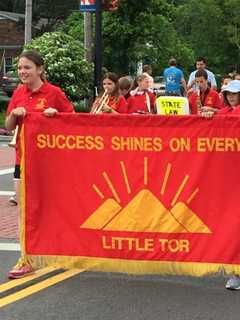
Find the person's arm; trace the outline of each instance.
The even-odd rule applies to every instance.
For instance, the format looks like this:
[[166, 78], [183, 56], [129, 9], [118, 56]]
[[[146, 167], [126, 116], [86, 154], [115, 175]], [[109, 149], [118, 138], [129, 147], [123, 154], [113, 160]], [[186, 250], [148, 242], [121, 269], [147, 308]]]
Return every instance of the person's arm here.
[[16, 127], [18, 121], [18, 117], [24, 117], [26, 115], [26, 111], [24, 107], [18, 107], [14, 109], [13, 109], [6, 118], [5, 122], [5, 126], [7, 130], [14, 130]]
[[184, 91], [184, 96], [188, 95], [187, 94], [187, 85], [185, 80], [183, 76], [181, 80], [181, 81]]
[[215, 77], [213, 73], [209, 71], [209, 74], [208, 74], [211, 85], [211, 88], [215, 90], [217, 90], [217, 85]]
[[192, 72], [189, 77], [189, 79], [187, 85], [187, 90], [191, 89], [192, 87], [195, 83], [195, 74], [196, 73]]

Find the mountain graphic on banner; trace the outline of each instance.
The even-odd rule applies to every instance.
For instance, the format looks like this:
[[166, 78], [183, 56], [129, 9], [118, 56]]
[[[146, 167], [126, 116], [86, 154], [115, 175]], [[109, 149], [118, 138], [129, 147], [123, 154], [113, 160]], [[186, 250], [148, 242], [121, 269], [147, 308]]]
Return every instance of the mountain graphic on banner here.
[[182, 202], [179, 202], [169, 211], [150, 190], [143, 189], [123, 208], [113, 199], [107, 199], [81, 226], [81, 228], [112, 231], [123, 231], [146, 232], [177, 233], [212, 233], [209, 229], [195, 213]]

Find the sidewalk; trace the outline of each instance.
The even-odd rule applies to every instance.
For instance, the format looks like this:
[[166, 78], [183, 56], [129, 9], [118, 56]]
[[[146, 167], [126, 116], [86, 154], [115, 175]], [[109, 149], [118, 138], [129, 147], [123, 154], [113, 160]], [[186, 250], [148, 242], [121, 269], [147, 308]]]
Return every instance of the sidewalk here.
[[[14, 167], [15, 161], [15, 150], [14, 148], [6, 147], [1, 147], [0, 145], [0, 170], [2, 169]], [[4, 142], [4, 143], [8, 144], [9, 140], [6, 139], [6, 140], [1, 139], [2, 136], [0, 136], [0, 142]]]
[[[9, 241], [9, 240], [18, 241], [18, 206], [11, 206], [8, 201], [9, 197], [7, 196], [0, 195], [0, 240]], [[0, 170], [4, 169], [13, 168], [15, 161], [15, 152], [14, 148], [4, 147], [0, 147]], [[0, 179], [4, 176], [0, 175]], [[5, 191], [4, 189], [0, 191]]]
[[9, 197], [4, 196], [0, 196], [0, 222], [1, 220], [0, 227], [0, 240], [18, 240], [19, 236], [18, 227], [18, 215], [17, 210], [18, 212], [18, 206], [11, 206], [8, 201]]

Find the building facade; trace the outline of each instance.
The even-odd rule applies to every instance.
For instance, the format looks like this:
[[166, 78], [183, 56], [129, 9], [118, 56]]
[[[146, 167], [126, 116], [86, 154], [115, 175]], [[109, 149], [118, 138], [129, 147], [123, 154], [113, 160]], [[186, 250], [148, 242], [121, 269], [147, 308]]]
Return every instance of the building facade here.
[[24, 44], [24, 21], [25, 15], [23, 14], [14, 13], [10, 12], [0, 11], [0, 75], [4, 74], [12, 68], [13, 59], [20, 54], [23, 48]]

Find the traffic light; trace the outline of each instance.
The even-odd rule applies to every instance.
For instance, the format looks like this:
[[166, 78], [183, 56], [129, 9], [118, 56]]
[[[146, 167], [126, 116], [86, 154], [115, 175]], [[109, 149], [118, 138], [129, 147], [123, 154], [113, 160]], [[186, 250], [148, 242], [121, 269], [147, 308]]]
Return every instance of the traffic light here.
[[114, 11], [118, 9], [118, 0], [102, 0], [102, 6], [103, 10], [110, 11]]

